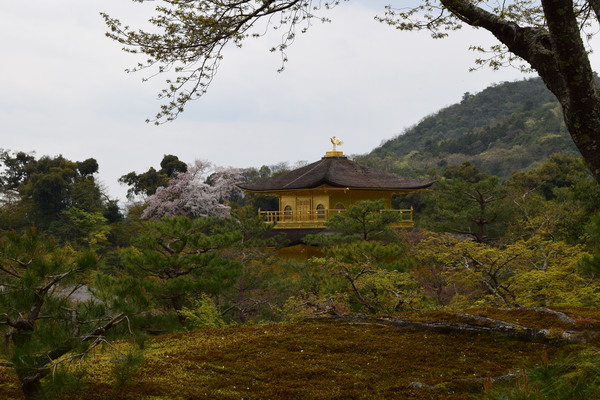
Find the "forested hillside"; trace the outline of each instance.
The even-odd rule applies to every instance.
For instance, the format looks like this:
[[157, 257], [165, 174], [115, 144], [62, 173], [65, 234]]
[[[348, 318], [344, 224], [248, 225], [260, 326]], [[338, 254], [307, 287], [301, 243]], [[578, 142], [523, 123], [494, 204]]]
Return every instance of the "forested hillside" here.
[[488, 88], [477, 94], [465, 93], [461, 102], [443, 109], [425, 118], [396, 137], [384, 143], [367, 155], [358, 157], [359, 161], [376, 168], [412, 176], [422, 175], [435, 168], [461, 164], [467, 160], [477, 166], [482, 172], [507, 178], [513, 171], [534, 167], [554, 153], [579, 154], [565, 128], [559, 104], [540, 79], [536, 78], [515, 82], [506, 82]]

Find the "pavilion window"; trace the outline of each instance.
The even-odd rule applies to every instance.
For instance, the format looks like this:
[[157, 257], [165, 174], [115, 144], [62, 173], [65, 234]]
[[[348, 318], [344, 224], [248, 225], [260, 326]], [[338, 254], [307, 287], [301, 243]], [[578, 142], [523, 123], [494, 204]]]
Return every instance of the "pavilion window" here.
[[325, 211], [325, 206], [322, 204], [318, 204], [316, 207], [316, 212], [318, 221], [319, 220], [323, 220], [326, 218]]
[[284, 220], [291, 220], [292, 218], [293, 213], [292, 208], [291, 206], [287, 205], [284, 209]]
[[346, 210], [345, 206], [341, 203], [337, 203], [334, 207], [334, 212], [336, 213], [340, 213]]

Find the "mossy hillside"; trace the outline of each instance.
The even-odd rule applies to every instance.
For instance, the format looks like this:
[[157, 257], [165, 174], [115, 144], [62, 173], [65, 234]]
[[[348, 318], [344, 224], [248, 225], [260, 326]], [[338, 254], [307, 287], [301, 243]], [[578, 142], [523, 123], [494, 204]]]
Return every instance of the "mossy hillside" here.
[[[235, 327], [159, 336], [146, 341], [143, 363], [126, 384], [116, 389], [113, 371], [115, 351], [98, 352], [88, 360], [85, 396], [90, 399], [113, 398], [117, 399], [260, 398], [390, 398], [425, 399], [479, 398], [483, 387], [481, 378], [501, 376], [524, 367], [539, 368], [544, 351], [555, 359], [557, 353], [575, 354], [581, 349], [597, 351], [592, 345], [563, 346], [559, 340], [543, 344], [514, 340], [499, 334], [438, 333], [406, 329], [378, 323], [350, 322], [319, 320], [317, 321]], [[574, 323], [562, 322], [555, 314], [528, 309], [489, 309], [467, 310], [463, 313], [437, 311], [404, 313], [396, 318], [424, 322], [463, 322], [489, 326], [486, 320], [473, 321], [465, 313], [539, 329], [586, 331], [597, 331], [600, 311], [595, 309], [561, 309]], [[0, 368], [0, 398], [20, 399], [18, 385], [10, 370]], [[420, 382], [430, 388], [410, 388], [411, 382]], [[128, 343], [116, 344], [119, 351], [127, 353]], [[82, 392], [65, 397], [69, 399], [81, 398]]]
[[[522, 363], [535, 364], [541, 356], [541, 345], [511, 341], [501, 336], [425, 333], [376, 325], [346, 324], [322, 321], [290, 324], [275, 324], [163, 336], [148, 343], [143, 367], [136, 373], [131, 384], [117, 391], [110, 388], [111, 377], [106, 370], [92, 375], [85, 395], [90, 399], [116, 398], [125, 399], [153, 398], [186, 399], [198, 398], [245, 399], [287, 398], [300, 399], [396, 398], [417, 399], [426, 398], [459, 399], [480, 391], [481, 385], [477, 378], [503, 375], [518, 369]], [[433, 389], [409, 388], [411, 381], [437, 387]]]
[[[320, 320], [316, 321], [247, 326], [165, 335], [149, 339], [145, 345], [143, 362], [128, 382], [116, 389], [114, 373], [114, 351], [98, 352], [86, 363], [87, 375], [84, 392], [86, 399], [273, 399], [464, 399], [480, 397], [483, 389], [482, 378], [500, 376], [516, 371], [523, 366], [535, 367], [541, 364], [542, 348], [547, 345], [551, 356], [565, 350], [560, 343], [543, 344], [514, 340], [499, 334], [440, 333], [397, 328], [382, 324]], [[14, 377], [1, 370], [0, 398], [21, 399]], [[423, 320], [453, 320], [453, 314], [431, 313]], [[62, 398], [68, 400], [83, 398], [80, 392]], [[128, 344], [122, 343], [116, 347], [126, 353]], [[426, 387], [411, 387], [411, 382], [419, 382]], [[569, 353], [579, 349], [569, 346]]]

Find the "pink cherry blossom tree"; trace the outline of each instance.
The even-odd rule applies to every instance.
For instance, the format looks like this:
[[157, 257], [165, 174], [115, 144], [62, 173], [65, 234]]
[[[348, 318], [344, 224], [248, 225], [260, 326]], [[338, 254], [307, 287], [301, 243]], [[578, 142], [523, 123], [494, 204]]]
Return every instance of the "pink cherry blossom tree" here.
[[147, 198], [146, 207], [141, 217], [145, 219], [159, 219], [163, 217], [183, 216], [198, 217], [216, 216], [223, 217], [228, 216], [230, 208], [226, 202], [239, 190], [236, 186], [242, 179], [241, 170], [233, 168], [225, 168], [217, 167], [205, 160], [196, 160], [194, 164], [189, 164], [186, 172], [179, 172], [174, 175], [167, 186], [158, 188], [155, 193]]

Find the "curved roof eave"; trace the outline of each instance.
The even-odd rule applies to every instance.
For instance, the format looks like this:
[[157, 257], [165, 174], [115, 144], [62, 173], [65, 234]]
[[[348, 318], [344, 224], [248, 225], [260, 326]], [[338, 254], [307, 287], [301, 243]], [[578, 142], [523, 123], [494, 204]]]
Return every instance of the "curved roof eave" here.
[[293, 171], [281, 175], [245, 185], [237, 185], [243, 190], [250, 192], [264, 193], [315, 189], [320, 186], [327, 185], [332, 187], [362, 190], [378, 190], [391, 191], [418, 190], [430, 187], [436, 181], [423, 181], [405, 178], [389, 173], [377, 171], [359, 164], [346, 158], [325, 158]]
[[409, 191], [419, 191], [430, 190], [432, 189], [427, 189], [437, 182], [433, 181], [426, 184], [417, 186], [393, 187], [360, 187], [348, 185], [337, 185], [326, 183], [308, 187], [296, 187], [276, 189], [254, 189], [240, 185], [235, 185], [240, 189], [250, 193], [277, 193], [293, 191], [312, 190], [320, 188], [325, 190], [329, 189], [350, 190], [367, 190], [390, 191], [394, 192]]

